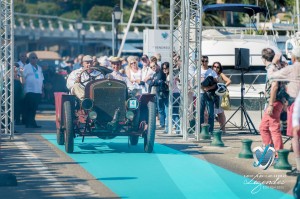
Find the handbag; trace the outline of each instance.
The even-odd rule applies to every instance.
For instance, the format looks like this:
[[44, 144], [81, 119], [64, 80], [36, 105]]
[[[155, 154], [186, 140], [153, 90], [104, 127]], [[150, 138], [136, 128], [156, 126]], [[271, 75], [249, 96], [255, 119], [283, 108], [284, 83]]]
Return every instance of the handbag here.
[[230, 105], [231, 107], [230, 100], [229, 92], [227, 89], [226, 93], [222, 96], [221, 108], [223, 108], [225, 110], [230, 110]]

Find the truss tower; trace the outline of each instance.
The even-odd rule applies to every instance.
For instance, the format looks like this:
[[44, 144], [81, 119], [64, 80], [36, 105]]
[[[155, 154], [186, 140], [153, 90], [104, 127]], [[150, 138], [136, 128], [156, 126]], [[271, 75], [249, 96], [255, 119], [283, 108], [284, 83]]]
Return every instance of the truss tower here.
[[[171, 92], [169, 98], [169, 111], [168, 119], [176, 116], [172, 111], [178, 103], [180, 99], [179, 121], [177, 121], [169, 119], [169, 127], [173, 125], [180, 127], [180, 132], [183, 136], [184, 141], [188, 139], [190, 134], [195, 133], [196, 138], [198, 141], [198, 135], [200, 131], [200, 88], [201, 60], [201, 49], [202, 17], [202, 0], [171, 0], [170, 9], [170, 31], [172, 35], [171, 45], [173, 60], [170, 69], [170, 91], [173, 91], [174, 89], [174, 80], [179, 79], [180, 81], [178, 85], [180, 92], [180, 98], [174, 98]], [[170, 134], [173, 128], [169, 128]]]
[[1, 120], [0, 130], [0, 134], [4, 134], [9, 136], [11, 140], [14, 135], [14, 127], [13, 123], [14, 119], [13, 113], [14, 109], [14, 73], [13, 68], [14, 50], [13, 45], [14, 47], [14, 25], [13, 4], [13, 0], [1, 0], [0, 7], [0, 35], [1, 33], [0, 42], [1, 46], [0, 55], [0, 92], [1, 96], [0, 101], [1, 106], [0, 110]]

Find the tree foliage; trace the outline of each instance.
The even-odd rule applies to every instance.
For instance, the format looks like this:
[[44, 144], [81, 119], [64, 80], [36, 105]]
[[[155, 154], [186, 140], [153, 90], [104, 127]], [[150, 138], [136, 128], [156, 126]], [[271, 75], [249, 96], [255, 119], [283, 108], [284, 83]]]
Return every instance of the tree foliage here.
[[37, 7], [38, 11], [37, 9], [38, 14], [45, 15], [59, 15], [61, 13], [61, 9], [60, 8], [56, 3], [50, 2], [38, 2]]
[[[35, 14], [54, 15], [74, 19], [80, 18], [89, 20], [104, 21], [111, 22], [111, 12], [114, 6], [120, 3], [120, 0], [46, 0], [14, 0], [15, 10], [17, 12]], [[280, 11], [280, 8], [284, 6], [288, 8], [292, 9], [295, 3], [295, 0], [223, 0], [224, 3], [235, 3], [256, 4], [258, 1], [258, 5], [264, 7], [268, 7], [271, 15], [275, 14]], [[152, 23], [152, 7], [146, 4], [145, 1], [140, 1], [133, 19], [133, 22], [138, 23]], [[170, 0], [158, 0], [158, 15], [160, 24], [169, 24]], [[135, 0], [123, 0], [123, 22], [128, 22]], [[209, 13], [203, 17], [205, 25], [220, 25], [221, 21], [220, 16], [216, 13]], [[203, 5], [215, 4], [217, 0], [203, 0]], [[264, 5], [266, 1], [268, 6]]]
[[63, 13], [61, 16], [62, 18], [73, 19], [75, 20], [82, 17], [81, 16], [80, 10], [74, 10], [72, 11]]
[[87, 15], [87, 19], [89, 20], [98, 21], [106, 21], [108, 22], [112, 20], [112, 8], [107, 6], [93, 6], [89, 11]]

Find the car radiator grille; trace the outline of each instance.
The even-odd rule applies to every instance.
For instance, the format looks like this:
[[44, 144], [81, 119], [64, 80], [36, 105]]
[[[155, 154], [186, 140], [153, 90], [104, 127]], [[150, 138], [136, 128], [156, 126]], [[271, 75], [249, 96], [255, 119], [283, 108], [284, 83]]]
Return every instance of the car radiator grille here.
[[94, 101], [94, 109], [97, 113], [98, 115], [97, 119], [100, 123], [112, 121], [113, 118], [116, 110], [119, 108], [120, 112], [119, 116], [119, 121], [124, 121], [125, 119], [125, 106], [127, 91], [126, 85], [122, 82], [110, 81], [108, 80], [92, 86], [91, 93], [91, 97]]

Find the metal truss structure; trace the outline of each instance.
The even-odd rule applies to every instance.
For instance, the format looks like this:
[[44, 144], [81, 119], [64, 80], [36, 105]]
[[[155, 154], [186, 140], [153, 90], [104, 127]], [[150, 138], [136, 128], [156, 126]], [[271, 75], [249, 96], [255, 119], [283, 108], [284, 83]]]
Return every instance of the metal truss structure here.
[[[201, 62], [202, 24], [202, 0], [171, 0], [170, 9], [170, 33], [172, 34], [171, 45], [173, 59], [170, 68], [170, 91], [175, 91], [174, 90], [175, 86], [175, 80], [179, 78], [180, 94], [180, 98], [177, 98], [170, 92], [169, 101], [170, 106], [169, 107], [168, 118], [174, 118], [178, 116], [173, 113], [174, 108], [180, 104], [179, 116], [180, 120], [169, 119], [168, 123], [169, 127], [175, 126], [179, 127], [184, 140], [188, 139], [190, 134], [196, 133], [195, 134], [197, 141], [200, 130], [200, 86]], [[169, 135], [172, 131], [172, 128], [169, 128]], [[181, 103], [177, 103], [179, 99]]]
[[9, 135], [10, 139], [13, 139], [14, 133], [14, 118], [13, 114], [14, 110], [14, 70], [13, 66], [14, 50], [14, 25], [13, 4], [13, 0], [1, 0], [0, 7], [0, 35], [1, 33], [0, 42], [1, 46], [0, 55], [0, 92], [1, 96], [0, 101], [1, 106], [0, 110], [1, 120], [0, 130], [0, 134], [4, 133], [5, 135]]
[[[169, 119], [169, 126], [172, 127], [173, 125], [180, 127], [180, 131], [183, 136], [184, 140], [188, 140], [189, 134], [195, 132], [197, 140], [200, 129], [199, 123], [200, 117], [200, 77], [201, 66], [200, 62], [201, 52], [202, 12], [202, 0], [171, 0], [170, 15], [170, 31], [172, 35], [171, 44], [172, 50], [170, 53], [178, 55], [180, 59], [176, 61], [173, 59], [171, 65], [178, 65], [177, 68], [170, 67], [170, 90], [174, 90], [174, 80], [178, 78], [180, 81], [180, 97], [175, 99], [170, 91], [168, 119], [173, 117], [171, 116], [179, 116], [180, 120]], [[0, 9], [0, 26], [1, 30], [0, 45], [1, 43], [0, 60], [1, 67], [0, 74], [0, 83], [1, 87], [0, 92], [1, 96], [0, 101], [1, 107], [0, 111], [1, 119], [0, 132], [10, 136], [11, 140], [14, 135], [14, 127], [13, 123], [14, 119], [13, 113], [14, 109], [14, 99], [13, 94], [14, 81], [13, 62], [14, 52], [13, 48], [14, 44], [14, 27], [13, 0], [1, 0]], [[172, 113], [175, 104], [180, 104], [180, 110], [178, 115]], [[169, 134], [173, 129], [169, 128]]]

